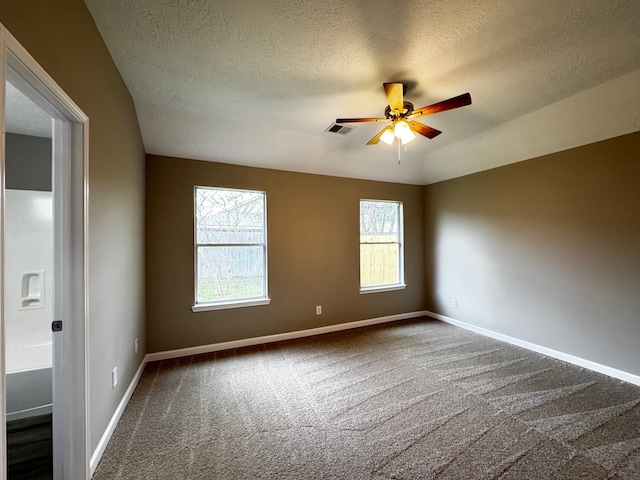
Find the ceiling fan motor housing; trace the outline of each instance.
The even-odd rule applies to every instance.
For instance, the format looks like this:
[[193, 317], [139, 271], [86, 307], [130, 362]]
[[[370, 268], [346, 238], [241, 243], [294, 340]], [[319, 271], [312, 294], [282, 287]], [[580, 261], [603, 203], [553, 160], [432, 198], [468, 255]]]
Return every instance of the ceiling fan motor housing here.
[[388, 104], [385, 110], [385, 117], [389, 119], [395, 118], [399, 116], [406, 116], [412, 113], [414, 108], [414, 106], [411, 102], [405, 101], [403, 103], [403, 111], [398, 115], [391, 111], [391, 108]]

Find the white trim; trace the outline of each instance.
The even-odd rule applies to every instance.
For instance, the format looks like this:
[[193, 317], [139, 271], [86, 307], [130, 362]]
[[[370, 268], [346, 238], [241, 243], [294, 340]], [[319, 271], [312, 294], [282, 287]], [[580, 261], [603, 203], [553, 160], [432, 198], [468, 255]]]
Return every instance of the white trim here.
[[403, 284], [397, 284], [380, 286], [366, 287], [361, 287], [359, 293], [364, 294], [376, 293], [393, 291], [402, 290], [406, 288], [406, 284], [402, 283]]
[[237, 348], [294, 339], [357, 328], [401, 320], [425, 316], [426, 312], [419, 311], [406, 313], [327, 326], [278, 334], [231, 341], [173, 350], [153, 353], [147, 355], [146, 358], [149, 362], [176, 358]]
[[89, 466], [90, 470], [90, 476], [93, 475], [101, 459], [121, 417], [137, 386], [144, 370], [145, 365], [148, 361], [147, 356], [143, 360], [131, 381], [116, 409], [101, 438], [100, 439], [91, 457]]
[[[61, 237], [56, 239], [61, 248], [56, 248], [55, 257], [62, 267], [55, 267], [55, 273], [62, 296], [56, 303], [56, 318], [64, 320], [65, 328], [57, 335], [66, 348], [57, 350], [54, 342], [54, 365], [65, 366], [64, 376], [61, 368], [54, 368], [53, 396], [54, 450], [54, 478], [72, 478], [80, 480], [88, 478], [89, 466], [88, 366], [87, 335], [87, 278], [88, 154], [88, 118], [5, 27], [0, 23], [0, 92], [4, 91], [4, 81], [10, 74], [12, 83], [17, 82], [24, 93], [37, 103], [63, 130], [53, 134], [61, 143], [54, 148], [54, 195], [64, 195], [53, 214], [64, 223]], [[0, 362], [0, 384], [3, 398], [6, 393], [4, 378], [4, 362]], [[5, 455], [0, 457], [0, 479], [5, 478], [6, 472]], [[5, 430], [2, 426], [0, 430], [0, 451], [6, 449]], [[0, 122], [0, 130], [4, 132], [4, 107]], [[7, 414], [3, 401], [0, 413]], [[2, 183], [0, 190], [4, 190], [4, 174], [2, 171]], [[60, 158], [65, 158], [65, 165], [60, 165]], [[0, 329], [0, 344], [4, 340]], [[0, 269], [4, 263], [0, 258]], [[0, 248], [0, 257], [4, 254]], [[0, 198], [3, 203], [3, 193]]]
[[424, 314], [430, 317], [482, 335], [496, 339], [514, 345], [557, 359], [573, 364], [580, 367], [640, 386], [640, 376], [604, 365], [579, 357], [526, 341], [496, 332], [429, 311], [425, 311]]
[[4, 234], [5, 173], [5, 95], [5, 80], [7, 51], [5, 31], [4, 27], [0, 22], [0, 394], [1, 398], [0, 405], [0, 480], [7, 478], [7, 452], [6, 405], [6, 377], [4, 311]]
[[213, 303], [207, 304], [197, 304], [192, 306], [191, 308], [193, 312], [211, 311], [255, 306], [266, 305], [270, 304], [270, 298], [259, 298], [261, 299], [242, 300], [238, 300], [226, 302]]
[[140, 379], [145, 366], [149, 362], [171, 359], [200, 354], [305, 337], [357, 328], [396, 321], [427, 316], [477, 333], [486, 336], [555, 358], [616, 378], [635, 384], [640, 386], [640, 377], [629, 373], [618, 370], [560, 352], [488, 330], [429, 311], [425, 310], [382, 317], [292, 332], [199, 346], [147, 354], [134, 376], [91, 457], [90, 466], [91, 476], [94, 473], [114, 431]]
[[7, 422], [15, 420], [19, 420], [52, 413], [52, 404], [35, 407], [6, 414], [6, 420]]
[[280, 341], [346, 330], [395, 321], [425, 316], [427, 312], [419, 311], [351, 322], [305, 330], [219, 343], [187, 348], [147, 354], [136, 372], [105, 430], [96, 448], [91, 456], [90, 465], [90, 476], [93, 475], [102, 457], [120, 419], [138, 384], [147, 363], [157, 361], [183, 357], [193, 355]]
[[[359, 199], [359, 213], [361, 222], [362, 202], [366, 202], [391, 203], [396, 204], [397, 208], [398, 231], [397, 236], [397, 242], [362, 242], [360, 237], [360, 246], [367, 244], [373, 245], [381, 243], [389, 243], [398, 245], [398, 282], [391, 285], [364, 286], [360, 285], [360, 294], [364, 294], [400, 290], [406, 288], [405, 279], [405, 268], [404, 264], [405, 260], [404, 251], [404, 220], [403, 201], [399, 200], [365, 199]], [[362, 260], [360, 252], [359, 263], [360, 268]]]
[[[258, 190], [243, 189], [214, 186], [194, 185], [193, 209], [194, 269], [194, 304], [191, 308], [193, 312], [208, 311], [264, 305], [271, 303], [268, 297], [268, 242], [267, 195], [266, 191]], [[206, 190], [220, 190], [261, 194], [263, 206], [263, 239], [262, 243], [252, 244], [233, 244], [239, 246], [243, 245], [250, 246], [262, 247], [264, 261], [263, 266], [263, 298], [245, 301], [243, 299], [204, 304], [198, 304], [199, 281], [198, 258], [198, 249], [202, 246], [221, 246], [221, 244], [202, 244], [198, 243], [198, 225], [197, 198], [199, 189]]]

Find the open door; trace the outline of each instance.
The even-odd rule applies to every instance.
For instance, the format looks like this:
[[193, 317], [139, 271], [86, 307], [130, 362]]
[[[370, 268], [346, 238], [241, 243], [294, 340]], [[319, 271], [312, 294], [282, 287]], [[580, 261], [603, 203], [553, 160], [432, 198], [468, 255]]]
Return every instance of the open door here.
[[[46, 356], [50, 357], [52, 428], [52, 478], [56, 480], [69, 479], [88, 479], [89, 473], [86, 326], [86, 237], [88, 138], [88, 119], [5, 28], [0, 24], [0, 124], [2, 135], [0, 142], [0, 276], [0, 385], [3, 398], [0, 411], [3, 417], [0, 429], [0, 479], [7, 479], [7, 394], [7, 374], [13, 371], [28, 372], [46, 383]], [[50, 191], [33, 195], [7, 190], [7, 131], [17, 128], [22, 111], [32, 107], [44, 113], [49, 126], [51, 152]], [[20, 233], [31, 249], [50, 250], [51, 262], [42, 268], [27, 262], [23, 264], [15, 282], [14, 265], [16, 242], [8, 242], [7, 235], [25, 226], [27, 214], [21, 209], [32, 200], [40, 209], [39, 215], [49, 216], [50, 230], [37, 230], [45, 224], [32, 223]], [[37, 313], [37, 320], [27, 321], [24, 314], [18, 322], [19, 329], [8, 317], [8, 312], [14, 308], [15, 299], [20, 313]], [[31, 349], [31, 355], [11, 354], [16, 344], [25, 344], [32, 335], [37, 339], [26, 347]], [[22, 416], [30, 416], [32, 407], [39, 413], [46, 413], [46, 399], [37, 405], [19, 409]], [[16, 110], [13, 96], [17, 93], [29, 100]], [[36, 237], [50, 237], [50, 243], [31, 245]], [[38, 332], [22, 328], [29, 323], [39, 324]], [[21, 395], [32, 387], [23, 382]], [[45, 334], [41, 327], [44, 322], [49, 329]], [[10, 337], [20, 330], [22, 337]]]

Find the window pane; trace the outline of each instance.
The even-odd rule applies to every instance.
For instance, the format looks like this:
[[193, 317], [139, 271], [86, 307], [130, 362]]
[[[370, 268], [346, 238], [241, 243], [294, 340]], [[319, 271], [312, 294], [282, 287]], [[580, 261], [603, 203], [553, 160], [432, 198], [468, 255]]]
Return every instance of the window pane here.
[[401, 243], [402, 233], [401, 202], [395, 201], [373, 200], [360, 200], [360, 281], [361, 287], [378, 287], [398, 285], [403, 282], [402, 247]]
[[264, 297], [264, 270], [265, 260], [264, 255], [265, 249], [261, 246], [222, 246], [220, 247], [198, 247], [198, 263], [197, 302], [213, 302], [229, 300], [234, 300]]
[[383, 242], [387, 241], [398, 242], [398, 202], [368, 201], [362, 200], [360, 203], [360, 228], [361, 242]]
[[259, 192], [197, 188], [196, 196], [197, 244], [226, 243], [264, 243], [264, 209], [265, 205], [263, 193]]
[[360, 244], [360, 280], [362, 286], [382, 285], [399, 283], [399, 244]]

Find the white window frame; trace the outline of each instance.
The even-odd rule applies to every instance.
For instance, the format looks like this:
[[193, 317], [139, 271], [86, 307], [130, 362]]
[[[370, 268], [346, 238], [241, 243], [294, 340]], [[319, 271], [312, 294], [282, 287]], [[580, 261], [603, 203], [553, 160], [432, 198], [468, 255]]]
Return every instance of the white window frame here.
[[[194, 304], [191, 308], [193, 312], [197, 312], [266, 305], [270, 303], [270, 299], [268, 296], [268, 271], [267, 238], [267, 205], [266, 192], [254, 190], [204, 186], [195, 186], [194, 189], [194, 293]], [[248, 246], [261, 246], [263, 250], [263, 256], [264, 260], [263, 269], [263, 295], [259, 297], [244, 298], [210, 302], [198, 302], [198, 251], [200, 247], [210, 247], [213, 246]], [[262, 243], [235, 243], [229, 244], [217, 243], [213, 244], [203, 243], [198, 243], [198, 236], [197, 199], [198, 190], [207, 190], [230, 191], [253, 193], [261, 194], [264, 202], [263, 239]]]
[[[406, 285], [404, 281], [404, 226], [403, 201], [371, 199], [360, 199], [359, 204], [359, 229], [360, 245], [367, 244], [381, 244], [392, 243], [398, 245], [398, 281], [393, 283], [362, 286], [362, 275], [360, 273], [360, 293], [364, 294], [384, 292], [404, 289]], [[398, 235], [397, 242], [362, 242], [362, 238], [360, 234], [360, 227], [362, 202], [377, 202], [387, 204], [393, 204], [397, 207]], [[359, 271], [362, 265], [361, 251], [359, 257]]]

